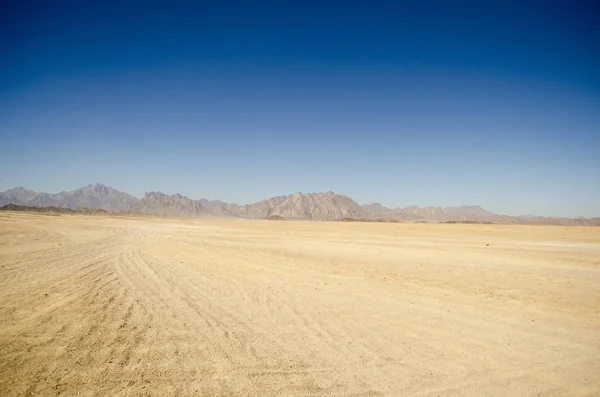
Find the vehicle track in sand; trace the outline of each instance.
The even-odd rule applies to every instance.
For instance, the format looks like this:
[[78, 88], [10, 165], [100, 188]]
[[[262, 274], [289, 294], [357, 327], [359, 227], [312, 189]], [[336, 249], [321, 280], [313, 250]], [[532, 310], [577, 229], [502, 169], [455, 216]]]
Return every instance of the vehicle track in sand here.
[[0, 217], [0, 391], [3, 396], [56, 395], [120, 396], [157, 395], [258, 396], [447, 396], [480, 395], [585, 396], [600, 395], [600, 255], [596, 247], [600, 240], [600, 229], [479, 225], [362, 224], [228, 220], [189, 220], [10, 214]]

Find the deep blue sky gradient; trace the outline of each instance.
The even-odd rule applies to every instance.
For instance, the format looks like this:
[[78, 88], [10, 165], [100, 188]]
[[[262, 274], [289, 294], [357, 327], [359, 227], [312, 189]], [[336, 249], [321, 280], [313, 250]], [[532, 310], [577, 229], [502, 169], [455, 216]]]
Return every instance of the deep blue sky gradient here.
[[48, 2], [4, 2], [0, 8], [0, 191], [19, 185], [55, 193], [98, 181], [139, 196], [149, 190], [246, 203], [297, 191], [334, 191], [352, 196], [360, 203], [379, 201], [388, 206], [479, 204], [497, 213], [600, 217], [600, 3], [582, 1], [468, 2], [312, 3], [268, 6], [228, 3], [223, 7], [202, 2]]

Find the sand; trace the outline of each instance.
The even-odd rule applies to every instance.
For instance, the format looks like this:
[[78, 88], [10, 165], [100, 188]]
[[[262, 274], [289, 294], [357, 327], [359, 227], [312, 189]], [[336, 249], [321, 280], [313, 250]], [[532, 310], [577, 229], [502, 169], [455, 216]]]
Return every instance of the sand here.
[[198, 220], [0, 213], [0, 395], [5, 396], [187, 396], [600, 396], [600, 228], [582, 227], [298, 222], [231, 220]]

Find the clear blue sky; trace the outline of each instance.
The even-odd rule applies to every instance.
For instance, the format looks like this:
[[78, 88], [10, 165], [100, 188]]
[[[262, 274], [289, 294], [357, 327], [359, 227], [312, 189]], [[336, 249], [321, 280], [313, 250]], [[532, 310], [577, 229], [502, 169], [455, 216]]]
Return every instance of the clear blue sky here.
[[165, 2], [9, 1], [0, 5], [0, 191], [19, 185], [39, 191], [56, 192], [99, 182], [139, 196], [150, 190], [245, 203], [292, 192], [337, 191], [363, 203], [378, 201], [388, 206], [478, 204], [497, 213], [600, 217], [600, 5], [594, 1], [371, 2], [294, 2], [295, 6], [264, 6], [227, 2], [221, 7], [202, 2]]

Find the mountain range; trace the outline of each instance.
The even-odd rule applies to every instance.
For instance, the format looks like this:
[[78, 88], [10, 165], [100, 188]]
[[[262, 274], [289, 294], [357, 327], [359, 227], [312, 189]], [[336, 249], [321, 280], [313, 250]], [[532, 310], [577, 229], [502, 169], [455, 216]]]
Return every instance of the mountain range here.
[[378, 203], [360, 205], [349, 197], [332, 192], [322, 193], [297, 193], [269, 198], [256, 203], [243, 205], [203, 199], [195, 200], [179, 194], [169, 195], [159, 192], [148, 192], [141, 199], [101, 184], [93, 184], [71, 191], [52, 194], [40, 193], [20, 187], [14, 188], [0, 193], [0, 206], [11, 204], [36, 207], [51, 207], [75, 209], [99, 209], [112, 212], [131, 212], [162, 216], [189, 217], [228, 217], [258, 219], [270, 217], [282, 217], [288, 219], [327, 220], [372, 220], [395, 221], [460, 222], [480, 222], [534, 224], [594, 225], [600, 225], [600, 218], [554, 218], [531, 216], [518, 217], [495, 214], [478, 206], [443, 207], [424, 207], [388, 208]]
[[139, 200], [136, 197], [101, 184], [93, 184], [71, 191], [65, 191], [53, 194], [44, 193], [40, 193], [20, 187], [17, 187], [0, 193], [0, 205], [11, 204], [23, 205], [37, 207], [52, 207], [76, 209], [80, 208], [97, 209], [102, 209], [108, 211], [123, 211], [127, 210]]

